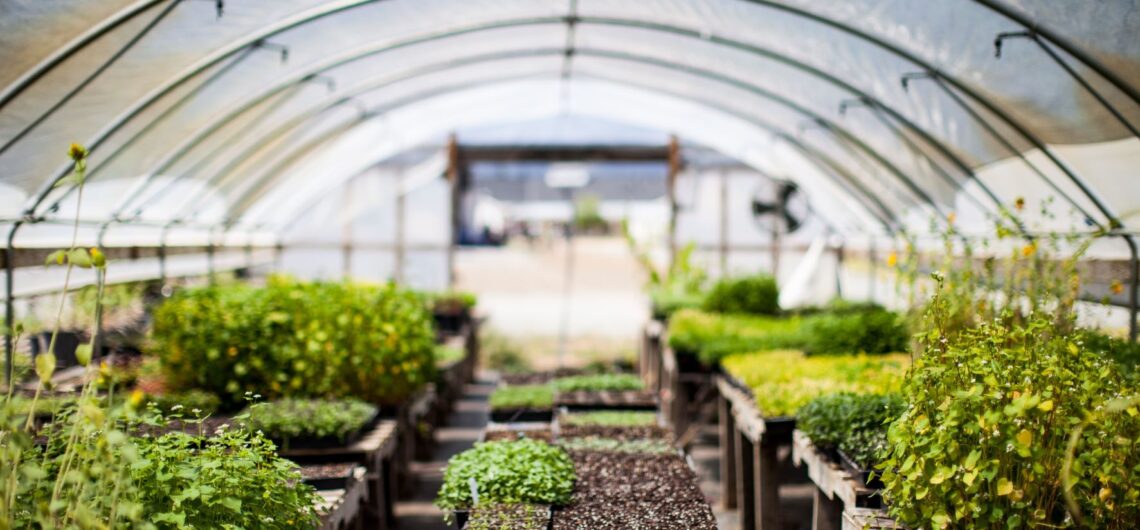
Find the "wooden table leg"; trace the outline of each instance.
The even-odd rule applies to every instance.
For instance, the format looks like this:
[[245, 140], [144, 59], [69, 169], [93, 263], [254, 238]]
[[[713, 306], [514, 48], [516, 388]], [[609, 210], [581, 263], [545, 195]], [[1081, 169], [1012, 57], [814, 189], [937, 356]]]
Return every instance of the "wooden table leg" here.
[[719, 437], [720, 441], [720, 477], [723, 490], [722, 495], [723, 507], [727, 510], [737, 509], [737, 461], [735, 422], [731, 412], [731, 404], [722, 396], [718, 396]]
[[778, 490], [780, 481], [777, 457], [777, 444], [764, 441], [763, 436], [761, 442], [754, 444], [752, 448], [755, 454], [753, 468], [755, 472], [755, 495], [757, 528], [761, 530], [780, 530], [779, 494]]
[[842, 526], [842, 521], [843, 503], [837, 499], [831, 499], [817, 487], [814, 492], [812, 526], [813, 530], [841, 530]]
[[751, 441], [741, 433], [737, 432], [735, 445], [737, 468], [736, 476], [737, 482], [738, 507], [740, 511], [741, 530], [752, 530], [756, 528], [755, 496], [754, 492], [755, 482], [753, 474], [753, 463], [754, 453]]

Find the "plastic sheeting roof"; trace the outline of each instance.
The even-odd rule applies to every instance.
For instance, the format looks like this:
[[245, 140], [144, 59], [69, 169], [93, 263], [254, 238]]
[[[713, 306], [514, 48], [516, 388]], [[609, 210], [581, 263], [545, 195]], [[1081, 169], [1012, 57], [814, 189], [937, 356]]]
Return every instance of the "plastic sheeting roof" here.
[[463, 127], [573, 113], [658, 128], [721, 150], [770, 174], [799, 181], [819, 211], [844, 233], [884, 233], [927, 225], [931, 216], [978, 220], [1000, 203], [1057, 196], [1057, 217], [1034, 221], [1053, 228], [1123, 225], [1128, 231], [1140, 227], [1140, 191], [1133, 174], [1140, 165], [1140, 38], [1140, 12], [1133, 1], [1037, 2], [1022, 0], [859, 0], [828, 2], [801, 0], [276, 0], [272, 2], [164, 0], [0, 0], [0, 219], [60, 219], [74, 214], [74, 192], [52, 185], [66, 170], [63, 147], [75, 140], [93, 147], [83, 217], [97, 225], [113, 218], [137, 225], [118, 237], [135, 241], [145, 226], [197, 226], [273, 234], [289, 224], [314, 195], [342, 184], [380, 160]]

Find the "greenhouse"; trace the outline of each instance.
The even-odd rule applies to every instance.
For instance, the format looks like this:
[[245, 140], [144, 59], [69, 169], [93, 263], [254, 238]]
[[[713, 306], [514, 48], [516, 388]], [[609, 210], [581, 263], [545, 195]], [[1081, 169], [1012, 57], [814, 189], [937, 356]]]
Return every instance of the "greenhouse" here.
[[0, 0], [0, 227], [4, 305], [0, 424], [0, 529], [278, 529], [739, 530], [1136, 528], [1140, 526], [1140, 183], [1140, 9], [1134, 1], [994, 0]]

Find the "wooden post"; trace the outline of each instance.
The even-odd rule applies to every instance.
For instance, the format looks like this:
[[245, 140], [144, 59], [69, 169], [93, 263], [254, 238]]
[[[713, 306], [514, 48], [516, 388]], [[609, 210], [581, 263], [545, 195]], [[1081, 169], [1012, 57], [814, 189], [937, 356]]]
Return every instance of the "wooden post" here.
[[397, 182], [397, 190], [395, 202], [395, 235], [394, 266], [393, 277], [396, 283], [403, 284], [405, 280], [404, 273], [405, 264], [406, 238], [405, 230], [406, 222], [406, 192], [404, 188], [405, 176], [401, 170]]
[[666, 191], [669, 204], [669, 218], [668, 233], [669, 265], [671, 271], [674, 266], [677, 254], [676, 228], [678, 211], [679, 209], [676, 194], [676, 179], [682, 168], [682, 163], [679, 143], [675, 135], [671, 135], [668, 146], [668, 169], [666, 179]]
[[780, 530], [779, 498], [778, 489], [780, 479], [779, 475], [777, 455], [777, 444], [770, 440], [771, 436], [762, 436], [760, 442], [751, 445], [755, 453], [753, 467], [755, 474], [755, 516], [758, 530]]
[[733, 510], [737, 508], [737, 458], [735, 424], [730, 403], [722, 396], [718, 395], [718, 407], [720, 450], [720, 475], [722, 486], [723, 507], [727, 510]]
[[448, 284], [453, 287], [455, 283], [455, 259], [456, 247], [460, 241], [461, 221], [460, 213], [463, 189], [460, 151], [456, 136], [453, 132], [449, 137], [447, 146], [448, 152], [448, 160], [447, 177], [450, 184], [450, 212], [451, 240], [448, 246], [447, 255]]
[[729, 204], [729, 194], [728, 175], [724, 169], [719, 172], [720, 202], [719, 247], [719, 265], [721, 277], [728, 278], [728, 259], [729, 243], [728, 238], [729, 216], [728, 212]]
[[841, 530], [842, 524], [843, 503], [838, 499], [829, 498], [818, 486], [814, 491], [812, 525], [812, 530]]
[[742, 433], [738, 431], [734, 435], [736, 439], [735, 448], [738, 471], [736, 475], [738, 500], [737, 505], [740, 511], [741, 530], [755, 530], [757, 521], [755, 499], [754, 461], [753, 443]]

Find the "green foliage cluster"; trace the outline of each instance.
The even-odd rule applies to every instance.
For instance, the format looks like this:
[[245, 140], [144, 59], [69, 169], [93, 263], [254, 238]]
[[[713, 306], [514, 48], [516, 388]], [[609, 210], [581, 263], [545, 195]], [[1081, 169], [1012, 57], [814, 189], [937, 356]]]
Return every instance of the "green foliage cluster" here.
[[562, 424], [581, 426], [649, 426], [658, 425], [656, 412], [640, 411], [590, 411], [566, 414], [562, 415], [559, 420]]
[[477, 296], [473, 293], [461, 291], [445, 291], [439, 292], [424, 293], [430, 310], [451, 313], [456, 313], [473, 309], [477, 304]]
[[690, 292], [675, 286], [651, 288], [648, 293], [654, 317], [663, 320], [670, 320], [675, 313], [684, 310], [697, 310], [703, 306], [705, 297], [703, 292]]
[[296, 465], [277, 456], [275, 445], [261, 435], [242, 430], [228, 430], [208, 439], [179, 432], [172, 433], [153, 438], [136, 438], [137, 460], [128, 468], [137, 496], [134, 501], [149, 521], [159, 528], [255, 528], [272, 530], [315, 529], [319, 521], [315, 508], [320, 499], [311, 487], [303, 484]]
[[615, 391], [640, 390], [644, 389], [644, 382], [635, 374], [592, 374], [557, 378], [553, 380], [551, 384], [555, 390], [561, 392], [584, 391]]
[[802, 331], [803, 319], [799, 317], [779, 317], [721, 314], [692, 310], [681, 310], [671, 318], [669, 326], [669, 345], [681, 355], [696, 355], [703, 364], [713, 365], [725, 356], [734, 353], [781, 349], [798, 349], [806, 345]]
[[779, 313], [779, 291], [775, 278], [767, 274], [721, 279], [714, 284], [705, 297], [703, 309], [713, 312], [728, 313], [738, 313], [762, 315], [774, 315]]
[[904, 352], [909, 350], [910, 337], [905, 320], [898, 314], [880, 308], [873, 307], [865, 309], [823, 313], [806, 319], [803, 327], [804, 349], [811, 354], [869, 353], [871, 354]]
[[532, 504], [561, 505], [569, 502], [576, 478], [573, 462], [564, 450], [541, 441], [524, 438], [519, 440], [481, 443], [451, 458], [444, 471], [444, 480], [435, 502], [440, 509], [449, 510], [470, 508], [476, 505], [472, 497], [469, 480], [474, 480], [478, 494], [478, 505], [527, 503]]
[[[904, 387], [911, 406], [890, 429], [890, 457], [883, 462], [885, 489], [895, 515], [908, 524], [981, 528], [1020, 528], [1072, 524], [1062, 509], [1064, 471], [1072, 442], [1071, 495], [1085, 525], [1098, 528], [1130, 528], [1140, 517], [1140, 415], [1136, 401], [1136, 387], [1121, 374], [1115, 362], [1085, 347], [1080, 334], [1057, 333], [1049, 315], [1043, 314], [1022, 326], [1003, 319], [959, 332], [955, 341], [930, 348], [915, 364]], [[1096, 426], [1082, 431], [1074, 429], [1087, 421]]]
[[272, 400], [282, 397], [352, 397], [379, 404], [397, 403], [434, 378], [434, 340], [430, 317], [417, 294], [392, 286], [372, 286], [349, 283], [304, 282], [276, 276], [263, 287], [238, 285], [195, 288], [181, 291], [155, 310], [153, 329], [155, 348], [162, 359], [167, 381], [176, 389], [202, 389], [219, 395], [225, 408], [240, 405], [245, 391], [254, 391]]
[[271, 439], [288, 445], [289, 441], [298, 438], [334, 438], [345, 440], [347, 436], [362, 429], [377, 414], [377, 408], [370, 404], [356, 400], [284, 399], [271, 402], [255, 404], [250, 407], [248, 413], [251, 428], [261, 431]]
[[491, 395], [489, 399], [490, 407], [495, 410], [516, 409], [525, 409], [548, 410], [553, 407], [554, 391], [549, 385], [513, 385], [498, 388]]
[[551, 515], [548, 507], [524, 504], [481, 506], [472, 509], [465, 527], [466, 530], [546, 530]]
[[819, 397], [811, 401], [798, 411], [796, 427], [808, 436], [816, 447], [825, 450], [838, 450], [844, 453], [863, 469], [871, 469], [879, 461], [887, 446], [887, 433], [889, 424], [899, 417], [906, 408], [905, 402], [898, 394], [854, 394], [847, 391]]
[[675, 453], [676, 449], [668, 441], [652, 439], [622, 440], [593, 436], [565, 438], [559, 440], [558, 445], [568, 451], [584, 451], [615, 452], [649, 454], [658, 454]]
[[831, 393], [844, 391], [857, 393], [882, 394], [898, 391], [910, 359], [907, 355], [868, 355], [806, 356], [802, 351], [780, 350], [774, 351], [732, 355], [722, 360], [722, 365], [729, 374], [751, 389], [758, 408], [765, 417], [780, 417], [792, 415], [813, 399]]

